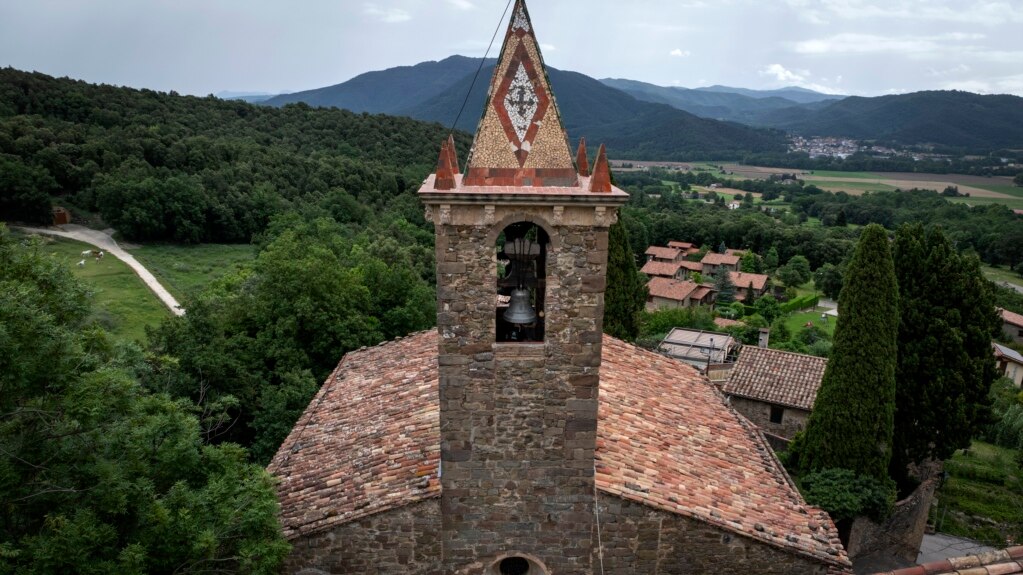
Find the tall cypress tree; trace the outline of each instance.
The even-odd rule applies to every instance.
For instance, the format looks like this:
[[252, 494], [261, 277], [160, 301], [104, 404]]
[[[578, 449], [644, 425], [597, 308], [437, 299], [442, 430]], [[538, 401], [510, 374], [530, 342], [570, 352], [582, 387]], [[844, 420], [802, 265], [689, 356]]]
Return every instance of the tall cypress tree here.
[[898, 290], [892, 255], [884, 227], [874, 224], [864, 228], [848, 270], [846, 282], [839, 299], [839, 315], [831, 354], [806, 430], [791, 446], [794, 462], [803, 473], [843, 467], [861, 475], [883, 480], [887, 478], [891, 449], [895, 400], [896, 347], [898, 328]]
[[716, 272], [714, 286], [718, 293], [716, 297], [717, 303], [724, 305], [733, 303], [736, 299], [736, 288], [732, 280], [728, 269], [721, 265]]
[[926, 233], [920, 224], [904, 226], [898, 230], [894, 247], [900, 296], [900, 313], [894, 446], [890, 469], [891, 478], [906, 486], [908, 464], [920, 463], [929, 458], [946, 459], [957, 449], [968, 447], [987, 409], [987, 392], [996, 374], [990, 348], [991, 335], [997, 326], [992, 294], [982, 278], [976, 258], [960, 256], [939, 228]]
[[639, 313], [645, 304], [647, 296], [647, 288], [639, 273], [630, 248], [626, 229], [621, 218], [609, 228], [607, 281], [604, 302], [604, 332], [614, 337], [628, 341], [635, 340], [639, 333]]

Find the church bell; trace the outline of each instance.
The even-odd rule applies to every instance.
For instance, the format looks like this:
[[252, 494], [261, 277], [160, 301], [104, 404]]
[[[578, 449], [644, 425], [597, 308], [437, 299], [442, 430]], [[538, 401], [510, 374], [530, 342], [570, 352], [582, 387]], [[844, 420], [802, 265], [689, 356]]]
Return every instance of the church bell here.
[[503, 315], [504, 320], [510, 323], [518, 325], [525, 325], [534, 323], [537, 319], [537, 315], [529, 302], [530, 295], [528, 290], [519, 288], [512, 291], [508, 309]]

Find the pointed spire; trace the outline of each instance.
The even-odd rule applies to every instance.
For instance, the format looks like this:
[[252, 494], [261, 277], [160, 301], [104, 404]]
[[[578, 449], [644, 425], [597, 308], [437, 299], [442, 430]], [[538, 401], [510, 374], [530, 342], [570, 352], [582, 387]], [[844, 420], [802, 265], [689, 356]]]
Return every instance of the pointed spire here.
[[612, 188], [610, 177], [610, 171], [606, 153], [605, 146], [601, 143], [595, 162], [589, 190], [592, 193], [612, 193]]
[[545, 186], [572, 187], [580, 185], [567, 138], [548, 79], [539, 44], [524, 0], [516, 0], [489, 90], [489, 99], [476, 133], [463, 184], [473, 186]]
[[586, 146], [584, 137], [581, 137], [579, 143], [576, 162], [579, 176], [584, 177], [589, 177], [589, 169]]
[[449, 134], [448, 141], [448, 146], [450, 158], [453, 171], [456, 174], [461, 172], [459, 165], [457, 150], [453, 136], [453, 134]]
[[441, 148], [438, 159], [436, 171], [436, 176], [434, 184], [434, 188], [438, 190], [450, 190], [456, 188], [454, 164], [452, 160], [454, 155], [450, 147], [450, 139], [443, 142]]

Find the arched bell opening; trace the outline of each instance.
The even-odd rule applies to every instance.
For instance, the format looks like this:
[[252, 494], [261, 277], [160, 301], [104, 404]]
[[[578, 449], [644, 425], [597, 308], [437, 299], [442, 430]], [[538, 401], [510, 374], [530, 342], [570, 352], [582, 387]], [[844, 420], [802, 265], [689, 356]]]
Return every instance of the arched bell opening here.
[[503, 556], [497, 560], [486, 570], [484, 575], [548, 575], [549, 571], [537, 558], [524, 554], [513, 554]]
[[496, 342], [544, 342], [547, 256], [550, 238], [543, 228], [532, 222], [517, 222], [509, 225], [498, 235], [496, 248], [497, 256], [497, 285]]

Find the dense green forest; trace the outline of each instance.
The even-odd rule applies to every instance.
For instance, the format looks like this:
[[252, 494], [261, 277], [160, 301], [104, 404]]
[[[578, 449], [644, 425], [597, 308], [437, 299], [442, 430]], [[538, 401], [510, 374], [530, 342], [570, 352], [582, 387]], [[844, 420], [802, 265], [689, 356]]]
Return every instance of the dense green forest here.
[[[74, 208], [96, 213], [128, 239], [185, 242], [247, 242], [266, 227], [272, 215], [290, 210], [331, 215], [340, 222], [366, 225], [382, 212], [396, 213], [407, 221], [422, 224], [421, 210], [413, 192], [435, 163], [438, 145], [447, 134], [442, 127], [397, 117], [367, 115], [295, 105], [280, 109], [237, 102], [91, 84], [9, 69], [0, 70], [0, 210], [6, 218], [42, 223], [49, 220], [51, 194]], [[467, 150], [469, 136], [460, 133], [455, 136], [461, 150]]]

